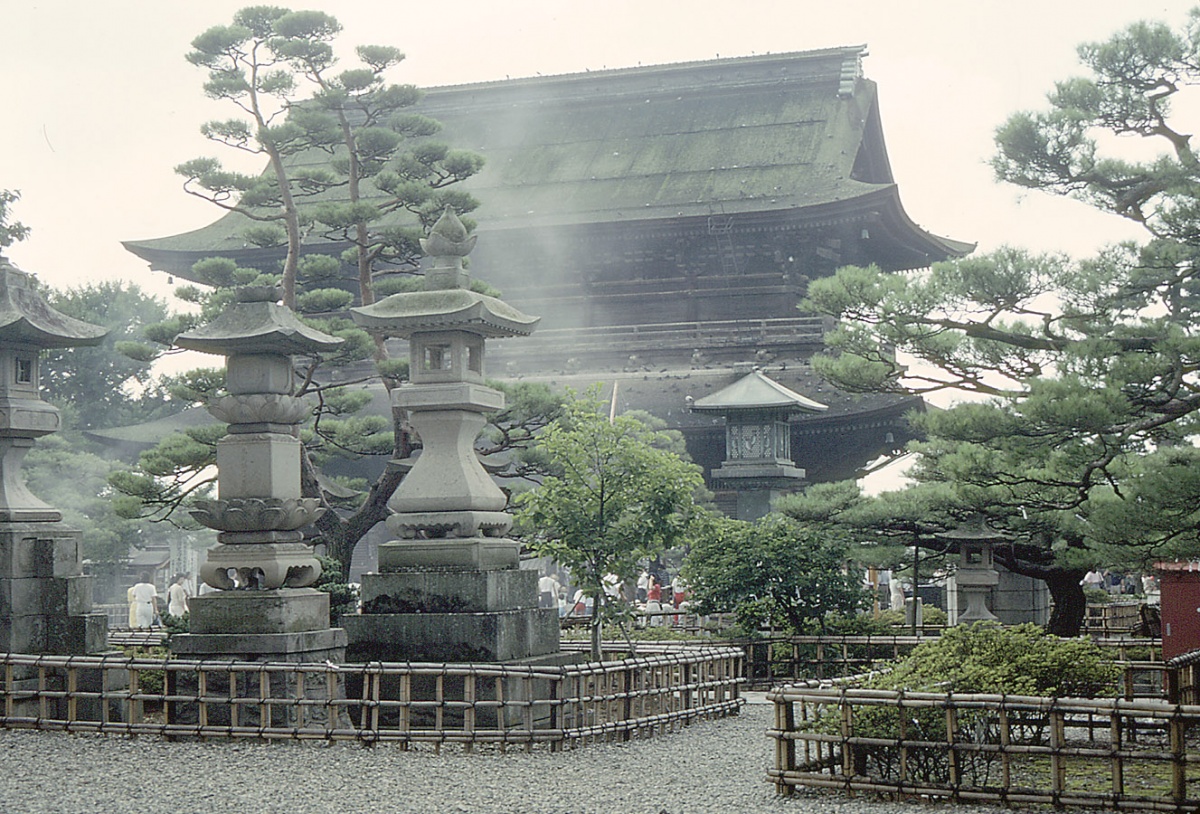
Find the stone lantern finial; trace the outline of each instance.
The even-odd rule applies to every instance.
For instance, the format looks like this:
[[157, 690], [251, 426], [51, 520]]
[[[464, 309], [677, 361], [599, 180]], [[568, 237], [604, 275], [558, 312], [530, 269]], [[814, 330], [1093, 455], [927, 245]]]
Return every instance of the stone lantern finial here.
[[463, 267], [463, 260], [474, 248], [477, 237], [469, 234], [466, 227], [451, 208], [447, 207], [431, 230], [429, 237], [420, 239], [421, 248], [433, 261], [433, 265], [425, 274], [425, 290], [435, 290], [470, 287], [471, 281], [470, 275]]

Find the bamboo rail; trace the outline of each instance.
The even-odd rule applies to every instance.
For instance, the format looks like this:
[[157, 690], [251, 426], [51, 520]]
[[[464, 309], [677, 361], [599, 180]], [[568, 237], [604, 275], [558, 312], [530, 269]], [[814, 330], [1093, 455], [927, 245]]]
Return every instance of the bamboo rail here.
[[[1200, 706], [1145, 699], [1061, 699], [1000, 695], [902, 692], [822, 687], [796, 687], [774, 690], [767, 695], [775, 706], [775, 723], [769, 734], [775, 741], [775, 762], [768, 774], [781, 794], [789, 795], [797, 785], [902, 795], [932, 796], [991, 803], [1073, 805], [1133, 810], [1194, 811], [1200, 804], [1196, 773], [1200, 755], [1187, 749], [1200, 735]], [[1107, 725], [1092, 726], [1098, 718]]]
[[340, 665], [188, 660], [121, 656], [49, 656], [0, 654], [1, 728], [198, 738], [315, 739], [412, 744], [460, 744], [467, 750], [478, 744], [562, 747], [664, 733], [698, 719], [736, 714], [745, 700], [740, 697], [742, 652], [734, 648], [659, 648], [634, 658], [542, 667], [489, 664], [373, 663]]

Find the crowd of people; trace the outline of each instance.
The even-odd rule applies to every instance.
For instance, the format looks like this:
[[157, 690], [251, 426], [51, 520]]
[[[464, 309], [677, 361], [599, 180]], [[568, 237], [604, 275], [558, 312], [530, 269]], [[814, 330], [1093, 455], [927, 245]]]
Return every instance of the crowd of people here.
[[[688, 589], [681, 574], [671, 576], [663, 572], [656, 573], [644, 568], [634, 581], [623, 581], [613, 574], [606, 575], [602, 581], [606, 602], [627, 604], [644, 615], [646, 625], [655, 626], [678, 623], [678, 615], [674, 612], [687, 610]], [[540, 608], [557, 608], [560, 618], [591, 616], [595, 600], [581, 587], [572, 585], [569, 573], [564, 569], [553, 568], [542, 571], [538, 584]]]

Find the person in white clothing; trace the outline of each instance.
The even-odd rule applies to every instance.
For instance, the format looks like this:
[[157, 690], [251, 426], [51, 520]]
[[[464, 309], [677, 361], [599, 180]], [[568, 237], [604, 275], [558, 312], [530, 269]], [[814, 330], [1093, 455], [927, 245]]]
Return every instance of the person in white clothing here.
[[136, 629], [149, 629], [153, 626], [155, 614], [155, 603], [158, 595], [155, 587], [150, 581], [149, 573], [143, 572], [140, 576], [140, 581], [130, 589], [129, 594], [131, 605], [131, 619]]
[[167, 590], [167, 611], [170, 616], [181, 617], [188, 612], [188, 604], [189, 592], [186, 585], [187, 574], [179, 574]]

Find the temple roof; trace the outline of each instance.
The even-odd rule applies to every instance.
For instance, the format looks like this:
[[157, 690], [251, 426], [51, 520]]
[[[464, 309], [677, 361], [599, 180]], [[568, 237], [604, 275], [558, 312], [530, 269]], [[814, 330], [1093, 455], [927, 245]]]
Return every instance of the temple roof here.
[[760, 370], [755, 370], [722, 390], [694, 402], [691, 409], [695, 411], [725, 413], [743, 411], [760, 411], [765, 410], [822, 412], [828, 410], [828, 406], [793, 391], [768, 377]]
[[[884, 146], [875, 84], [861, 77], [862, 45], [808, 52], [716, 60], [432, 88], [415, 110], [444, 124], [437, 140], [485, 155], [484, 170], [460, 185], [482, 202], [472, 216], [480, 223], [480, 235], [500, 230], [562, 228], [582, 225], [657, 224], [757, 213], [766, 216], [837, 221], [851, 211], [879, 217], [881, 236], [894, 243], [895, 267], [912, 267], [970, 251], [973, 245], [937, 237], [921, 229], [903, 212]], [[248, 257], [271, 251], [252, 248], [240, 236], [251, 221], [233, 212], [201, 229], [165, 238], [125, 242], [126, 248], [160, 268], [181, 273], [200, 257], [223, 254]], [[297, 165], [326, 163], [327, 155], [317, 152], [296, 160]], [[313, 231], [307, 242], [330, 245]]]

